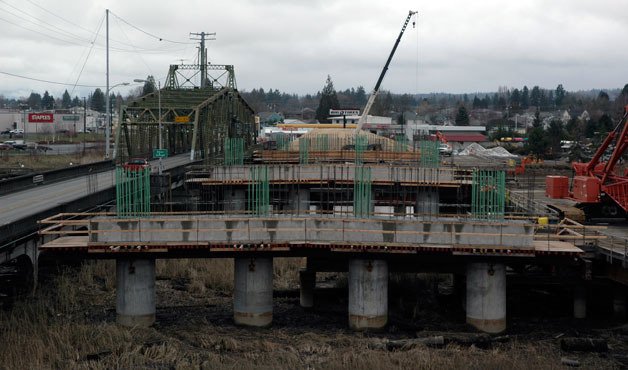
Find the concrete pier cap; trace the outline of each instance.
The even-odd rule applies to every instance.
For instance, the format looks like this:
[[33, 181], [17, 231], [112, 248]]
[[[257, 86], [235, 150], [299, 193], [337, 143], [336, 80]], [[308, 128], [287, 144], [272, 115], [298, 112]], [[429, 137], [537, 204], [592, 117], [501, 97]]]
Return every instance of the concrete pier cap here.
[[136, 259], [130, 258], [117, 258], [116, 263], [116, 305], [117, 323], [123, 326], [132, 327], [150, 327], [155, 321], [155, 314], [156, 310], [155, 301], [155, 259], [147, 258]]
[[268, 326], [272, 323], [273, 307], [273, 258], [234, 258], [234, 322], [238, 325], [257, 327], [264, 327]]
[[467, 266], [466, 307], [466, 319], [467, 323], [484, 332], [491, 333], [500, 333], [506, 329], [506, 269], [504, 263], [480, 262], [469, 262]]
[[386, 326], [388, 318], [388, 263], [384, 260], [358, 259], [349, 259], [348, 284], [348, 315], [350, 329], [358, 330], [381, 329]]

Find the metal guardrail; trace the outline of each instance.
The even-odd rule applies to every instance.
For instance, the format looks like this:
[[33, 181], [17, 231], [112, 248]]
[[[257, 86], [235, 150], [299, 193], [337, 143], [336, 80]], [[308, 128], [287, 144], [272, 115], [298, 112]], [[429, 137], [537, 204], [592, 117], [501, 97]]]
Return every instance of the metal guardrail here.
[[4, 180], [0, 180], [0, 196], [14, 192], [23, 190], [37, 186], [40, 184], [56, 182], [76, 177], [110, 170], [114, 168], [114, 162], [111, 160], [103, 161], [69, 167], [50, 171], [40, 172], [36, 172]]

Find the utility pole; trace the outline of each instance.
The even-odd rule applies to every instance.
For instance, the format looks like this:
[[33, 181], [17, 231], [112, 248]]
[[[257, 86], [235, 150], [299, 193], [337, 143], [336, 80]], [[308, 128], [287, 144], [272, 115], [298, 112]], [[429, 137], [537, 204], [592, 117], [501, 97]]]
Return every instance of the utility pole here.
[[[201, 33], [190, 33], [190, 40], [200, 40], [199, 59], [201, 74], [201, 78], [200, 87], [203, 88], [207, 86], [207, 53], [205, 45], [206, 36], [214, 36], [216, 35], [215, 31], [214, 33], [199, 32]], [[206, 39], [209, 40], [215, 40], [215, 37]], [[191, 36], [199, 37], [201, 38], [195, 38]]]
[[105, 159], [110, 159], [110, 142], [111, 120], [109, 100], [109, 11], [110, 10], [106, 9], [106, 87], [105, 98], [106, 112], [105, 143]]
[[86, 116], [87, 118], [86, 109], [87, 109], [86, 102], [86, 97], [83, 98], [84, 104], [83, 108], [84, 106], [83, 125], [83, 156], [85, 155], [86, 145], [86, 139], [87, 139], [86, 135], [87, 131], [86, 130]]

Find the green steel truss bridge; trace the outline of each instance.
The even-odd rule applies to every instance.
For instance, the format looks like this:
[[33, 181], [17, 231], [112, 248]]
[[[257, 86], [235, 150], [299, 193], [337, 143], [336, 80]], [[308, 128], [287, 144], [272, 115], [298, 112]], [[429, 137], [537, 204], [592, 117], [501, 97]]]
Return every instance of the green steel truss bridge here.
[[[122, 161], [132, 157], [151, 157], [153, 150], [159, 148], [159, 121], [162, 125], [163, 145], [171, 155], [189, 152], [192, 159], [204, 159], [208, 164], [224, 156], [224, 141], [230, 138], [241, 138], [247, 148], [255, 141], [257, 131], [255, 126], [254, 111], [238, 92], [236, 86], [233, 65], [198, 65], [182, 64], [170, 66], [165, 86], [159, 90], [141, 97], [121, 108], [119, 126], [116, 132], [114, 157]], [[193, 84], [199, 75], [204, 76], [200, 85]]]

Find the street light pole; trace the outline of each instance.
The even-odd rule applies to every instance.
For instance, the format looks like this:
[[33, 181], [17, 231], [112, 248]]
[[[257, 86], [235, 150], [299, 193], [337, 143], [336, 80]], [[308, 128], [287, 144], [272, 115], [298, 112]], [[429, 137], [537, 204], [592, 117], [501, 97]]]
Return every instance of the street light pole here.
[[[158, 97], [158, 143], [159, 149], [163, 149], [162, 130], [162, 121], [161, 106], [160, 81], [158, 81], [158, 91], [157, 89]], [[158, 167], [158, 173], [161, 175], [163, 171], [162, 157], [160, 156], [158, 159], [159, 162]], [[141, 83], [153, 83], [153, 85], [155, 80], [151, 81], [143, 79], [134, 79], [134, 82]], [[154, 84], [153, 87], [154, 89]]]
[[[163, 149], [162, 130], [162, 123], [161, 108], [160, 85], [160, 81], [158, 81], [158, 118], [159, 140], [159, 149]], [[159, 162], [159, 173], [161, 176], [163, 169], [162, 158], [160, 155]]]
[[109, 95], [112, 90], [116, 87], [121, 86], [126, 86], [130, 84], [127, 82], [122, 82], [124, 83], [119, 83], [110, 87], [107, 87], [105, 99], [106, 103], [106, 113], [105, 142], [106, 140], [105, 147], [106, 145], [105, 152], [105, 159], [110, 159], [110, 152], [111, 130], [111, 115]]

